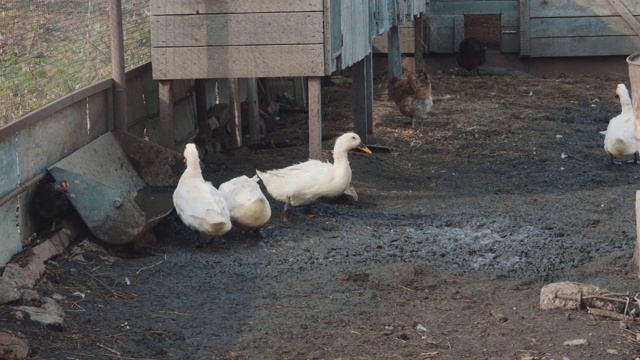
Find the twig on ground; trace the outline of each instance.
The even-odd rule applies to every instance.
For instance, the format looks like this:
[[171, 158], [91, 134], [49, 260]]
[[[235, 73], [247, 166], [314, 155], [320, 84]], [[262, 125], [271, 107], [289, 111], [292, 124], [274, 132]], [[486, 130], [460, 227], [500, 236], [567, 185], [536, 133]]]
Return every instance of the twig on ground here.
[[147, 270], [154, 267], [159, 265], [165, 261], [166, 259], [166, 253], [164, 259], [152, 265], [146, 266], [139, 269], [136, 273], [137, 274], [145, 270]]
[[634, 319], [630, 316], [607, 310], [594, 308], [588, 308], [588, 313], [595, 316], [599, 316], [604, 317], [615, 320], [622, 321], [630, 321]]

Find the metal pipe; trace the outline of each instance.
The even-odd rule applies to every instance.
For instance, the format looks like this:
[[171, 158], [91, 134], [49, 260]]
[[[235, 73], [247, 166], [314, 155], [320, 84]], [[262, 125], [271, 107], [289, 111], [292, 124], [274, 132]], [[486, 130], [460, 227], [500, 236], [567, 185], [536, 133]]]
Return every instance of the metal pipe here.
[[127, 102], [125, 69], [124, 50], [122, 12], [121, 0], [110, 0], [109, 5], [110, 32], [112, 73], [112, 77], [114, 82], [113, 89], [114, 93], [113, 98], [113, 112], [115, 129], [120, 131], [127, 132], [128, 128], [127, 109], [128, 111]]
[[29, 180], [22, 184], [19, 184], [17, 188], [1, 198], [0, 199], [0, 207], [1, 207], [19, 195], [27, 190], [32, 186], [44, 178], [48, 173], [44, 172], [35, 176]]

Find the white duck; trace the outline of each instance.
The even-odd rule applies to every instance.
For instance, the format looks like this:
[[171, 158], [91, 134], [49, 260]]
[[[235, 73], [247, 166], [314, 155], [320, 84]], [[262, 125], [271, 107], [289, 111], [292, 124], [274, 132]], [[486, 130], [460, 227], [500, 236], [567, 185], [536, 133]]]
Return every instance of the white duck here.
[[187, 167], [182, 175], [176, 188], [173, 194], [173, 203], [180, 218], [187, 226], [204, 234], [212, 236], [223, 235], [231, 229], [230, 214], [225, 200], [222, 193], [213, 186], [210, 182], [206, 182], [202, 176], [198, 151], [193, 143], [186, 145], [184, 152]]
[[357, 134], [351, 132], [342, 135], [336, 140], [333, 152], [334, 164], [317, 160], [310, 160], [306, 162], [280, 169], [264, 172], [256, 170], [257, 174], [264, 183], [270, 195], [276, 199], [285, 203], [282, 220], [287, 221], [286, 212], [289, 206], [300, 206], [310, 204], [323, 197], [329, 198], [336, 197], [342, 194], [350, 187], [352, 174], [348, 159], [348, 151], [357, 148], [367, 153], [372, 153], [362, 142]]
[[605, 135], [604, 142], [604, 149], [610, 155], [612, 163], [620, 163], [624, 159], [633, 156], [634, 162], [637, 162], [637, 145], [634, 133], [634, 115], [631, 101], [628, 90], [624, 84], [618, 84], [616, 92], [620, 100], [621, 108], [621, 113], [610, 120], [606, 131], [600, 132]]
[[220, 185], [219, 189], [222, 193], [227, 203], [230, 212], [231, 222], [240, 226], [251, 229], [257, 229], [266, 223], [271, 218], [271, 208], [268, 201], [262, 192], [259, 185], [257, 176], [250, 178], [244, 175], [242, 175], [226, 182]]

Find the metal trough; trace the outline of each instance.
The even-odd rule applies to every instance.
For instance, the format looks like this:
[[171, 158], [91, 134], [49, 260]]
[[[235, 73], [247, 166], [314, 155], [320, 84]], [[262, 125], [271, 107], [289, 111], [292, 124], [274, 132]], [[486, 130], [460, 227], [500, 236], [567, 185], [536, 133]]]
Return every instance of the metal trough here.
[[57, 181], [66, 180], [69, 184], [69, 199], [94, 236], [108, 244], [121, 245], [131, 242], [154, 226], [170, 213], [173, 208], [172, 194], [185, 167], [182, 155], [176, 152], [125, 133], [114, 131], [105, 134], [53, 165], [49, 170]]

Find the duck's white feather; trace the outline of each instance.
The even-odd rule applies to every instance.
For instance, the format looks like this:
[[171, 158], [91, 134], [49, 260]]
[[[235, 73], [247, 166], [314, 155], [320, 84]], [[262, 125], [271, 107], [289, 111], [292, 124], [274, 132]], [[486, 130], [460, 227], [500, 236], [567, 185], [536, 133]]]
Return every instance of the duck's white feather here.
[[606, 131], [602, 132], [605, 136], [604, 143], [604, 147], [605, 151], [615, 158], [620, 158], [632, 156], [637, 152], [637, 145], [634, 134], [634, 115], [630, 97], [627, 89], [624, 84], [618, 84], [616, 91], [620, 99], [621, 109], [621, 113], [610, 120]]
[[334, 162], [332, 163], [313, 160], [283, 168], [264, 172], [257, 171], [258, 175], [265, 185], [269, 194], [278, 200], [294, 206], [306, 205], [314, 202], [320, 198], [327, 197], [327, 198], [339, 196], [350, 186], [352, 174], [347, 155], [349, 150], [359, 147], [368, 150], [361, 143], [360, 137], [354, 133], [347, 133], [339, 137], [336, 141], [333, 152]]
[[187, 168], [181, 177], [173, 194], [173, 203], [179, 216], [184, 223], [191, 228], [212, 236], [225, 234], [231, 229], [230, 214], [225, 200], [221, 192], [214, 187], [210, 182], [205, 181], [202, 176], [197, 149], [194, 144], [187, 144], [184, 154], [187, 161]]
[[220, 185], [219, 189], [222, 193], [228, 205], [232, 222], [246, 228], [258, 228], [265, 224], [271, 217], [271, 208], [268, 201], [262, 192], [259, 185], [257, 176], [250, 178], [246, 176], [242, 175], [226, 182]]

